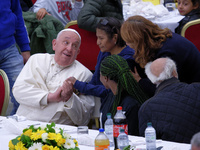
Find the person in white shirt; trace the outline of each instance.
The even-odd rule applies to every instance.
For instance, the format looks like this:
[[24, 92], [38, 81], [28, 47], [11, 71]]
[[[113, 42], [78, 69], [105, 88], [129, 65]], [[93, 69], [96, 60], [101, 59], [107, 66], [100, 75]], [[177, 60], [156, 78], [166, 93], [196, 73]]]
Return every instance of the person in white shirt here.
[[64, 26], [70, 21], [73, 20], [77, 20], [78, 15], [80, 11], [83, 6], [83, 1], [81, 0], [75, 0], [75, 1], [73, 4], [71, 0], [37, 0], [31, 9], [32, 11], [36, 13], [36, 16], [38, 20], [41, 20], [46, 14], [51, 15], [61, 21]]
[[96, 97], [92, 96], [80, 95], [73, 93], [73, 84], [67, 79], [70, 77], [74, 77], [84, 82], [90, 81], [92, 77], [92, 72], [84, 66], [79, 62], [75, 60], [80, 50], [81, 38], [79, 34], [76, 30], [72, 29], [64, 29], [58, 33], [57, 38], [52, 41], [53, 49], [55, 52], [55, 54], [36, 54], [32, 55], [24, 67], [17, 79], [13, 87], [13, 92], [16, 99], [20, 105], [18, 109], [16, 114], [20, 116], [24, 116], [28, 119], [49, 122], [53, 122], [61, 124], [76, 125], [87, 125], [89, 121], [94, 110], [95, 102]]

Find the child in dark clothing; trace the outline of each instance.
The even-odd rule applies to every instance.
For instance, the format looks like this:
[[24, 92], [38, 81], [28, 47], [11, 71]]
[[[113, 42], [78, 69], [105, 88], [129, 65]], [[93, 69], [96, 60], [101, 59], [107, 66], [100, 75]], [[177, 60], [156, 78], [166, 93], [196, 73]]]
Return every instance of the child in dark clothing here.
[[178, 10], [181, 15], [185, 16], [179, 23], [179, 25], [175, 30], [176, 33], [181, 34], [181, 31], [184, 25], [188, 22], [193, 20], [200, 19], [200, 7], [199, 9], [200, 4], [200, 0], [178, 0]]

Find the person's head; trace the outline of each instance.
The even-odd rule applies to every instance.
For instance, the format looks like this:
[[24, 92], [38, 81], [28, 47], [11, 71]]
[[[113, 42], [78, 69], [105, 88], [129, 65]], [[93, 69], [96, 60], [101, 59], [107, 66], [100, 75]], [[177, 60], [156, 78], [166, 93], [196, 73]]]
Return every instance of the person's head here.
[[171, 78], [174, 77], [178, 78], [178, 75], [176, 65], [174, 61], [169, 58], [159, 58], [157, 59], [152, 62], [147, 63], [145, 67], [145, 72], [150, 80], [151, 80], [151, 82], [158, 85], [163, 81]]
[[192, 138], [190, 144], [191, 142], [191, 150], [200, 150], [200, 132], [199, 132], [195, 134], [194, 134]]
[[145, 66], [147, 62], [152, 61], [153, 58], [158, 49], [162, 48], [162, 42], [164, 42], [167, 38], [172, 36], [172, 34], [170, 30], [166, 28], [162, 29], [157, 25], [153, 23], [147, 19], [141, 16], [136, 15], [136, 16], [129, 17], [122, 25], [121, 30], [121, 35], [124, 40], [126, 43], [128, 45], [135, 50], [135, 52], [134, 57], [136, 62], [140, 64], [141, 68]]
[[191, 12], [193, 9], [199, 9], [200, 4], [200, 0], [178, 0], [178, 6], [177, 7], [180, 14], [184, 16]]
[[121, 37], [120, 32], [121, 25], [121, 21], [116, 18], [108, 17], [103, 18], [105, 19], [101, 19], [99, 23], [98, 23], [96, 28], [97, 44], [102, 52], [111, 52], [112, 54], [112, 50], [117, 46], [120, 47], [124, 47], [125, 45], [125, 43]]
[[76, 30], [72, 29], [64, 29], [58, 33], [57, 38], [52, 41], [53, 50], [55, 51], [55, 56], [54, 56], [56, 63], [57, 63], [61, 66], [68, 66], [72, 64], [76, 58], [78, 54], [80, 51], [81, 38], [79, 34]]
[[[105, 59], [101, 62], [100, 69], [100, 81], [106, 86], [104, 87], [110, 88], [112, 83], [113, 82], [117, 83], [115, 84], [118, 84], [113, 86], [117, 86], [117, 92], [112, 94], [116, 95], [115, 100], [113, 105], [112, 114], [115, 114], [117, 106], [119, 105], [121, 97], [121, 93], [125, 90], [128, 94], [132, 96], [141, 104], [147, 99], [147, 97], [145, 93], [144, 93], [131, 73], [130, 69], [126, 60], [122, 57], [118, 55], [111, 55], [104, 58]], [[110, 81], [111, 79], [112, 81], [111, 83]]]

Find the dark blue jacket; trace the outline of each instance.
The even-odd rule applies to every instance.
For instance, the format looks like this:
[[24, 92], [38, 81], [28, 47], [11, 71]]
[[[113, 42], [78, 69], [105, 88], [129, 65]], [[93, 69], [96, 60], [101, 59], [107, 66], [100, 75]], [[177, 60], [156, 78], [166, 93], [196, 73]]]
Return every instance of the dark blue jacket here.
[[200, 10], [198, 9], [194, 9], [189, 13], [180, 21], [179, 22], [179, 26], [175, 29], [175, 33], [181, 34], [182, 29], [185, 24], [191, 21], [198, 19], [200, 19]]
[[172, 38], [168, 38], [163, 44], [162, 48], [158, 50], [157, 54], [155, 59], [163, 57], [168, 57], [175, 61], [175, 62], [177, 66], [177, 71], [179, 76], [179, 80], [182, 82], [190, 83], [195, 82], [200, 82], [200, 53], [193, 43], [190, 42], [190, 41], [183, 37], [175, 33], [173, 33], [173, 37]]
[[28, 34], [25, 27], [24, 22], [22, 15], [22, 12], [19, 0], [0, 0], [0, 21], [1, 19], [0, 26], [0, 50], [6, 49], [12, 45], [17, 42], [22, 52], [26, 51], [30, 51], [29, 40], [27, 34]]
[[[102, 52], [100, 51], [97, 59], [97, 63], [95, 67], [95, 71], [93, 76], [90, 82], [89, 83], [83, 82], [77, 80], [74, 85], [74, 87], [80, 91], [80, 93], [85, 93], [83, 94], [91, 95], [103, 98], [107, 95], [110, 90], [107, 90], [100, 81], [100, 65], [102, 60], [107, 56], [112, 55], [108, 52]], [[126, 59], [129, 64], [132, 65], [135, 63], [133, 56], [134, 54], [134, 50], [128, 46], [124, 48], [118, 55], [124, 57], [122, 58]]]
[[[125, 92], [126, 91], [122, 92], [121, 99], [119, 106], [122, 106], [122, 110], [125, 111], [126, 120], [128, 125], [128, 134], [131, 135], [139, 135], [138, 124], [138, 111], [140, 107], [140, 105], [137, 100], [128, 94], [129, 93]], [[107, 113], [111, 113], [113, 105], [113, 104], [115, 97], [112, 92], [110, 92], [105, 99], [103, 106], [102, 104], [100, 110], [102, 113], [102, 120], [103, 126], [107, 118]], [[112, 118], [114, 117], [113, 115]]]
[[200, 83], [196, 83], [188, 84], [180, 82], [177, 78], [172, 78], [165, 81], [160, 84], [156, 90], [155, 96], [151, 98], [144, 103], [142, 105], [139, 111], [139, 132], [141, 136], [144, 136], [144, 131], [147, 126], [147, 122], [151, 122], [156, 131], [157, 139], [159, 139], [177, 142], [190, 143], [192, 136], [196, 133], [200, 131], [200, 118], [199, 120], [200, 114]]

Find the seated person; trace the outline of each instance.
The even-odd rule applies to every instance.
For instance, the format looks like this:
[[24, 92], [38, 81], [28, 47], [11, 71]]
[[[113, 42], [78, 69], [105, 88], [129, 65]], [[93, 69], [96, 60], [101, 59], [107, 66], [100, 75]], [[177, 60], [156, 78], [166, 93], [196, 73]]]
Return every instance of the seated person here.
[[146, 101], [140, 108], [138, 118], [139, 116], [139, 131], [140, 135], [144, 136], [145, 129], [148, 122], [152, 122], [152, 124], [156, 131], [156, 135], [158, 139], [177, 142], [186, 143], [190, 143], [192, 136], [196, 133], [200, 131], [200, 122], [199, 118], [200, 114], [200, 83], [193, 83], [189, 84], [178, 81], [178, 75], [175, 62], [168, 58], [159, 58], [149, 63], [145, 66], [145, 71], [148, 77], [153, 83], [157, 85], [155, 96]]
[[77, 17], [80, 11], [83, 6], [83, 1], [81, 0], [75, 0], [75, 1], [74, 5], [71, 0], [37, 0], [31, 9], [36, 13], [36, 16], [38, 20], [41, 20], [47, 13], [47, 15], [51, 15], [61, 21], [64, 26], [69, 22], [72, 20], [77, 20]]
[[102, 121], [104, 125], [104, 123], [106, 119], [106, 114], [111, 113], [113, 117], [116, 114], [117, 106], [122, 106], [123, 111], [125, 111], [126, 118], [128, 125], [128, 134], [133, 135], [138, 135], [138, 111], [140, 107], [140, 106], [147, 98], [146, 94], [144, 93], [137, 82], [133, 77], [127, 62], [123, 57], [116, 55], [110, 55], [105, 58], [101, 63], [100, 70], [100, 80], [105, 87], [107, 89], [111, 89], [112, 93], [109, 93], [112, 95], [112, 99], [109, 95], [109, 97], [101, 109], [102, 115]]
[[123, 20], [122, 5], [121, 0], [86, 0], [83, 7], [78, 15], [77, 22], [79, 27], [81, 28], [89, 31], [96, 32], [96, 27], [100, 20], [105, 18], [106, 17], [111, 17], [116, 18], [122, 21]]
[[200, 150], [200, 132], [199, 132], [195, 134], [194, 134], [192, 138], [190, 144], [191, 142], [191, 150]]
[[80, 95], [73, 93], [73, 84], [66, 78], [73, 76], [78, 79], [82, 81], [86, 82], [90, 81], [92, 77], [92, 73], [84, 66], [76, 60], [75, 60], [80, 50], [81, 38], [78, 32], [72, 29], [64, 29], [58, 33], [57, 38], [52, 41], [53, 49], [55, 51], [55, 55], [46, 53], [47, 54], [38, 54], [32, 55], [24, 67], [16, 81], [13, 88], [13, 92], [16, 99], [20, 105], [18, 109], [16, 114], [20, 116], [24, 116], [28, 119], [49, 122], [53, 122], [62, 124], [75, 125], [87, 125], [90, 119], [94, 109], [95, 102], [95, 97], [92, 96]]
[[179, 26], [175, 29], [175, 33], [181, 34], [182, 29], [184, 25], [190, 21], [197, 20], [195, 19], [200, 19], [200, 1], [198, 0], [178, 0], [178, 10], [180, 14], [181, 15], [186, 16], [179, 22]]

